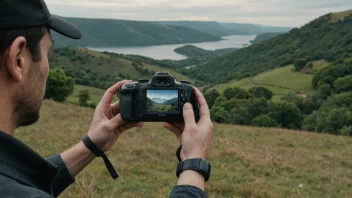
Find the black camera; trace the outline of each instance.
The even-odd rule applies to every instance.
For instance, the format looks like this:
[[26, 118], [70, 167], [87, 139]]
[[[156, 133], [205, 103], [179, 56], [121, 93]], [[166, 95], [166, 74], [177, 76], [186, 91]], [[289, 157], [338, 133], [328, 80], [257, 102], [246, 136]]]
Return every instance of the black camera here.
[[128, 83], [123, 85], [119, 91], [120, 103], [120, 111], [122, 118], [126, 121], [162, 122], [180, 122], [184, 121], [183, 116], [183, 105], [188, 102], [192, 104], [195, 116], [197, 122], [199, 119], [199, 106], [194, 93], [194, 89], [190, 82], [186, 81], [176, 82], [176, 79], [168, 73], [164, 73], [158, 72], [152, 77], [152, 81], [146, 80], [140, 80], [137, 82]]

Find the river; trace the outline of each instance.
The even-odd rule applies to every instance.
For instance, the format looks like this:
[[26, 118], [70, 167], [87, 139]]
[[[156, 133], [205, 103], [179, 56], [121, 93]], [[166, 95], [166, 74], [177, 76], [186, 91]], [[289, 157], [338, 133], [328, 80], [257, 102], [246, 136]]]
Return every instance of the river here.
[[90, 49], [103, 52], [104, 51], [122, 54], [128, 54], [139, 55], [148, 57], [159, 60], [165, 59], [178, 60], [182, 60], [187, 58], [187, 57], [174, 52], [174, 49], [181, 47], [185, 45], [194, 45], [203, 49], [209, 50], [213, 50], [227, 48], [241, 48], [245, 44], [249, 44], [249, 41], [253, 40], [257, 35], [242, 35], [240, 36], [231, 36], [223, 37], [224, 40], [214, 42], [192, 43], [181, 44], [163, 45], [148, 46], [138, 47], [113, 47], [115, 48], [101, 47], [98, 48], [94, 47], [89, 47]]

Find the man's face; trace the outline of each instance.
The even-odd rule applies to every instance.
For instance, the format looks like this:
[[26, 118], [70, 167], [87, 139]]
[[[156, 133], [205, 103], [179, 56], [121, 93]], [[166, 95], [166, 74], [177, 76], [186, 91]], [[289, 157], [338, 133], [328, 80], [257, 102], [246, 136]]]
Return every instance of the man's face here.
[[46, 82], [48, 75], [49, 71], [48, 54], [53, 44], [50, 34], [47, 30], [45, 36], [41, 39], [40, 44], [40, 50], [41, 60], [37, 62], [34, 62], [31, 55], [26, 57], [25, 65], [26, 71], [22, 81], [14, 96], [15, 106], [14, 113], [16, 113], [18, 118], [17, 126], [25, 126], [30, 125], [36, 122], [39, 118], [39, 110], [45, 94]]

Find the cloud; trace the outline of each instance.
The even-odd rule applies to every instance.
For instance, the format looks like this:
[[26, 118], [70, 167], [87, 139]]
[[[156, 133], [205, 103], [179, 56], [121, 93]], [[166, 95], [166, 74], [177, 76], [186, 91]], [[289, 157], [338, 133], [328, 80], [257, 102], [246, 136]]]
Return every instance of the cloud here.
[[176, 1], [166, 0], [106, 0], [102, 1], [90, 0], [46, 0], [46, 1], [51, 12], [57, 14], [64, 16], [90, 18], [106, 18], [136, 20], [147, 20], [151, 21], [160, 20], [197, 20], [244, 23], [251, 23], [275, 26], [301, 26], [318, 17], [327, 13], [352, 9], [352, 0], [313, 0], [309, 1], [305, 0], [245, 0], [241, 1], [229, 0], [180, 0]]

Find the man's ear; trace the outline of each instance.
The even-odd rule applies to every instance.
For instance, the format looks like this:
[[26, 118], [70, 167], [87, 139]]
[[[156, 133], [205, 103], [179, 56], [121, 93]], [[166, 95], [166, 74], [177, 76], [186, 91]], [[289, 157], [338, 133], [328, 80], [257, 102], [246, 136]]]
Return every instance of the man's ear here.
[[26, 43], [26, 39], [23, 37], [17, 37], [13, 42], [9, 48], [8, 51], [7, 56], [5, 56], [5, 65], [8, 71], [10, 76], [17, 82], [20, 82], [23, 78], [25, 61], [26, 61], [25, 57]]

